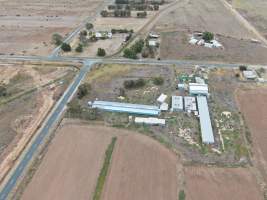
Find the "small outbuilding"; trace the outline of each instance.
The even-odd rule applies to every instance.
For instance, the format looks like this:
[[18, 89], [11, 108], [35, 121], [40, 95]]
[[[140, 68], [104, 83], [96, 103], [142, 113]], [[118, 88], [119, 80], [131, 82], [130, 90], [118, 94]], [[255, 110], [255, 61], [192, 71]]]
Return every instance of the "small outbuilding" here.
[[255, 79], [258, 77], [256, 72], [253, 70], [246, 70], [242, 72], [244, 73], [243, 74], [246, 79], [254, 80]]
[[174, 112], [183, 111], [184, 109], [183, 101], [183, 97], [181, 96], [172, 96], [172, 104], [171, 111]]

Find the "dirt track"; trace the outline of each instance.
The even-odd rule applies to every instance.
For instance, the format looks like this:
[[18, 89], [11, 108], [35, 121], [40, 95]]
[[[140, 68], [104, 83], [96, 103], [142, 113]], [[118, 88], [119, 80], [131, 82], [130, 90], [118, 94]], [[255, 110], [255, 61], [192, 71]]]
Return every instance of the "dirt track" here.
[[239, 106], [241, 111], [245, 118], [245, 120], [251, 133], [252, 138], [253, 142], [253, 150], [255, 154], [255, 161], [257, 165], [261, 171], [266, 181], [267, 181], [267, 145], [266, 147], [267, 141], [267, 106], [266, 102], [267, 98], [267, 88], [259, 88], [257, 89], [244, 91], [240, 91], [238, 94]]
[[103, 200], [172, 200], [176, 200], [178, 192], [176, 168], [177, 158], [174, 154], [157, 142], [143, 135], [134, 134], [121, 137], [118, 139], [113, 155], [112, 165], [110, 169], [110, 173], [107, 179], [104, 193], [103, 194]]
[[260, 191], [256, 181], [248, 169], [244, 168], [229, 168], [195, 167], [187, 167], [185, 171], [186, 183], [186, 190], [187, 200], [263, 200], [263, 196]]

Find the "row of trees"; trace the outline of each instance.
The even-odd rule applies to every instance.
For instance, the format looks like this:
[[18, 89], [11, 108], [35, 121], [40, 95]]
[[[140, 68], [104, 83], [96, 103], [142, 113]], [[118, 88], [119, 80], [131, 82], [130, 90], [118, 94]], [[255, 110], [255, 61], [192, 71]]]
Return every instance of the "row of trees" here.
[[116, 10], [109, 12], [106, 10], [102, 10], [100, 14], [101, 14], [102, 17], [131, 17], [131, 11], [129, 10]]
[[153, 5], [143, 4], [136, 4], [130, 5], [128, 4], [124, 5], [120, 4], [117, 4], [113, 5], [108, 5], [108, 10], [129, 10], [133, 11], [131, 10], [140, 11], [155, 11], [159, 10], [159, 5], [157, 4]]

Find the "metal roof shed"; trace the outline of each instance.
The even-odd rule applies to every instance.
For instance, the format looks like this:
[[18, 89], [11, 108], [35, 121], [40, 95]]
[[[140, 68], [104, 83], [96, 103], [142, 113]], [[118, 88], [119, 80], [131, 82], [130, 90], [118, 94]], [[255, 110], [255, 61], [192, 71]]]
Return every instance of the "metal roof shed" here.
[[183, 103], [183, 97], [181, 96], [172, 96], [172, 106], [171, 111], [183, 111], [184, 108]]
[[89, 102], [87, 103], [93, 107], [91, 108], [96, 108], [108, 111], [114, 112], [129, 113], [143, 115], [148, 115], [155, 116], [160, 114], [160, 110], [157, 106], [143, 105], [139, 104], [121, 103], [117, 102], [101, 101], [94, 101], [93, 103]]
[[212, 128], [210, 118], [208, 107], [207, 98], [203, 96], [198, 96], [197, 98], [197, 102], [199, 111], [200, 123], [201, 128], [202, 142], [206, 144], [212, 144], [216, 141], [214, 141], [214, 137]]

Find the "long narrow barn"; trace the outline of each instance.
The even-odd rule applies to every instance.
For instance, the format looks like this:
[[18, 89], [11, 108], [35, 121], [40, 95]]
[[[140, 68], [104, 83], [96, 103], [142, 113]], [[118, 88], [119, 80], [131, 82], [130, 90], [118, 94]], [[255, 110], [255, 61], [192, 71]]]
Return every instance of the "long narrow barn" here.
[[128, 113], [142, 115], [147, 115], [156, 116], [160, 114], [160, 110], [159, 107], [155, 106], [147, 105], [136, 104], [124, 103], [115, 102], [103, 101], [94, 101], [93, 103], [89, 102], [88, 103], [89, 106], [92, 106], [92, 108], [96, 108], [108, 111], [115, 112]]
[[207, 99], [205, 96], [197, 96], [197, 102], [199, 111], [200, 123], [201, 128], [202, 142], [206, 144], [212, 144], [215, 142], [210, 118], [208, 106]]

